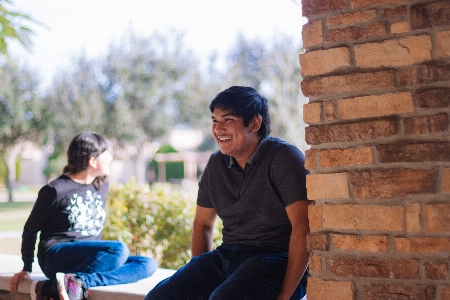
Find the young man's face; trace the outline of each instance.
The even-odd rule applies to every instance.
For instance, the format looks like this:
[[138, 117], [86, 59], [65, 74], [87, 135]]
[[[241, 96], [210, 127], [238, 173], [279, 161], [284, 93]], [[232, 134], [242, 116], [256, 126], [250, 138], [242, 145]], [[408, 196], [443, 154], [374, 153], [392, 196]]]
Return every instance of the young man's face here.
[[239, 162], [243, 162], [245, 165], [246, 160], [250, 157], [259, 142], [258, 130], [261, 124], [259, 121], [260, 118], [256, 118], [246, 127], [244, 127], [243, 118], [232, 114], [232, 110], [223, 110], [215, 107], [211, 117], [212, 121], [212, 133], [222, 153], [232, 156]]

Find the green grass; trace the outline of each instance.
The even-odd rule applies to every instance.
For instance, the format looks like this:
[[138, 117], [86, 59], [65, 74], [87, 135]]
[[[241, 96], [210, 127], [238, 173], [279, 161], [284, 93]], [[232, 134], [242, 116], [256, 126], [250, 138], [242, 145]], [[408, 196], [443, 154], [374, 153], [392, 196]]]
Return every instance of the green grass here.
[[23, 230], [24, 225], [32, 209], [34, 202], [0, 202], [0, 231]]

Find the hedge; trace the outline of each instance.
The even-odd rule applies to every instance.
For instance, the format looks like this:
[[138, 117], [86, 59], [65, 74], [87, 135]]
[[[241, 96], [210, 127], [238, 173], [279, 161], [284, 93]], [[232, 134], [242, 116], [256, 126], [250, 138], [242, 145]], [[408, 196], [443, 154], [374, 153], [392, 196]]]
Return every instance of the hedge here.
[[[111, 186], [107, 198], [107, 219], [103, 235], [104, 239], [124, 241], [133, 255], [148, 255], [156, 259], [162, 268], [178, 269], [191, 259], [190, 242], [196, 203], [196, 192], [184, 190], [179, 186], [168, 184], [159, 184], [152, 186], [138, 184], [133, 180], [125, 184]], [[221, 243], [221, 225], [220, 219], [216, 223], [213, 241], [214, 247]]]

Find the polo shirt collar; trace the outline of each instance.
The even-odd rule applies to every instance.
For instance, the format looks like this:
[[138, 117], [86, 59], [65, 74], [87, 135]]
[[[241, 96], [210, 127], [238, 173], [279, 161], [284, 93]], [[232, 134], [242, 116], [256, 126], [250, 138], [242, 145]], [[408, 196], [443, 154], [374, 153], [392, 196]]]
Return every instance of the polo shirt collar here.
[[[257, 160], [260, 156], [262, 151], [263, 151], [265, 145], [269, 139], [269, 137], [264, 137], [266, 138], [262, 139], [255, 150], [249, 158], [246, 163], [250, 165], [253, 165]], [[236, 160], [231, 156], [229, 156], [228, 167], [230, 169], [233, 164], [236, 164]]]

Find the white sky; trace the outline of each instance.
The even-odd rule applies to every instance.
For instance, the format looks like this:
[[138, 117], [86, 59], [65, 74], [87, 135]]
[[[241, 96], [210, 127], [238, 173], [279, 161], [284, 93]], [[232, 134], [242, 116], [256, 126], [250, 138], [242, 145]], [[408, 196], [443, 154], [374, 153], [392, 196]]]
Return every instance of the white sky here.
[[48, 85], [53, 77], [56, 69], [67, 65], [72, 56], [83, 51], [90, 57], [96, 57], [105, 54], [110, 43], [119, 39], [130, 25], [139, 36], [150, 36], [154, 30], [165, 31], [174, 28], [185, 32], [185, 43], [201, 58], [206, 59], [213, 50], [218, 50], [221, 55], [233, 45], [237, 33], [242, 31], [247, 38], [259, 37], [267, 39], [280, 32], [301, 40], [301, 28], [305, 21], [301, 16], [300, 1], [286, 0], [13, 0], [13, 9], [26, 13], [49, 27], [49, 30], [38, 26], [32, 26], [37, 35], [33, 38], [34, 46], [30, 54], [14, 44], [10, 49], [14, 57], [18, 57], [22, 61], [27, 61], [31, 67], [36, 68], [42, 76], [44, 85]]

